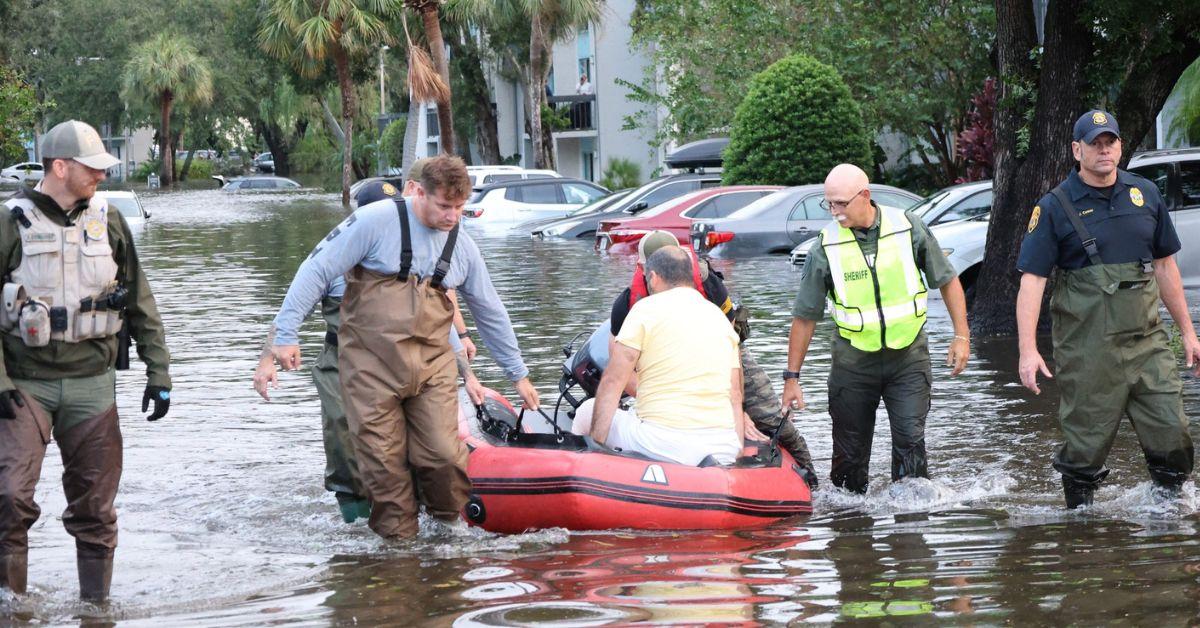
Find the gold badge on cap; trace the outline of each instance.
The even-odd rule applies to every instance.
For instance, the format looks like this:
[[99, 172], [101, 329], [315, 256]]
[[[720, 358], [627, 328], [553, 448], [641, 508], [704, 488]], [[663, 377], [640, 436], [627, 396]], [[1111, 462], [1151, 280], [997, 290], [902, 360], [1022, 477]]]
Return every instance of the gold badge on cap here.
[[105, 236], [106, 230], [106, 225], [101, 221], [97, 219], [92, 219], [87, 222], [85, 226], [85, 230], [88, 237], [93, 240], [100, 240]]
[[394, 196], [397, 194], [397, 190], [392, 184], [384, 182], [381, 188], [383, 193], [388, 196]]
[[1032, 233], [1037, 227], [1040, 216], [1040, 206], [1035, 205], [1032, 212], [1030, 220], [1028, 226], [1028, 233]]
[[1144, 204], [1144, 198], [1142, 192], [1136, 187], [1130, 187], [1130, 199], [1133, 204], [1138, 207], [1142, 207]]
[[1108, 121], [1106, 115], [1102, 112], [1097, 112], [1092, 115], [1092, 120], [1095, 125], [1105, 125]]

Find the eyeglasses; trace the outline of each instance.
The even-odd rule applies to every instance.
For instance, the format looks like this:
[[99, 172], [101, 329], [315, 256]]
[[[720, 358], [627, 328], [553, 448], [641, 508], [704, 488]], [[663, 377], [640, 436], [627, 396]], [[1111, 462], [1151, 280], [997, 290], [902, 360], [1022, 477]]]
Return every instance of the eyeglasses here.
[[860, 195], [870, 188], [865, 188], [854, 194], [850, 199], [843, 201], [831, 201], [827, 198], [822, 199], [819, 204], [822, 209], [826, 211], [831, 211], [834, 209], [843, 210]]

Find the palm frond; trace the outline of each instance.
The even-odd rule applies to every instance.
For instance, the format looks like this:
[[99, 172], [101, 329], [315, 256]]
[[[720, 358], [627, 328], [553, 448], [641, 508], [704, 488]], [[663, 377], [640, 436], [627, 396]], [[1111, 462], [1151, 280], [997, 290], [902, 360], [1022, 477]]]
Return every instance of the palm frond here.
[[435, 68], [428, 52], [419, 46], [409, 44], [407, 52], [409, 64], [408, 71], [408, 85], [411, 97], [420, 102], [447, 102], [450, 98], [450, 89]]

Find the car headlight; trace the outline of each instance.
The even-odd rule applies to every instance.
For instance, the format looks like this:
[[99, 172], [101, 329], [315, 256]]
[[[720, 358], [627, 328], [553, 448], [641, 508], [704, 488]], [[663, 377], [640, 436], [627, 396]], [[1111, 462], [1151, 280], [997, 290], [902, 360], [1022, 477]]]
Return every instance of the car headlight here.
[[947, 257], [951, 256], [954, 252], [955, 249], [951, 248], [942, 248], [941, 250], [944, 256]]
[[545, 229], [541, 232], [546, 236], [559, 236], [563, 231], [562, 227], [550, 227], [552, 228]]

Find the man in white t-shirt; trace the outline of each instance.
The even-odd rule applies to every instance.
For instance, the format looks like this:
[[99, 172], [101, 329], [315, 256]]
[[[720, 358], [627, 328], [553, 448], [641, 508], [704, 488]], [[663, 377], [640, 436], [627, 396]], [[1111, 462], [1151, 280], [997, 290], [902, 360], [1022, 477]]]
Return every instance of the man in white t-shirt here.
[[[577, 411], [573, 432], [590, 435], [598, 442], [626, 451], [635, 451], [657, 460], [696, 466], [710, 454], [721, 464], [733, 464], [741, 450], [744, 436], [741, 403], [741, 375], [737, 335], [723, 313], [694, 288], [692, 262], [686, 251], [679, 247], [664, 247], [650, 256], [645, 265], [650, 295], [633, 306], [619, 333], [593, 405], [586, 403]], [[638, 379], [637, 411], [618, 409], [622, 389], [636, 368]]]

